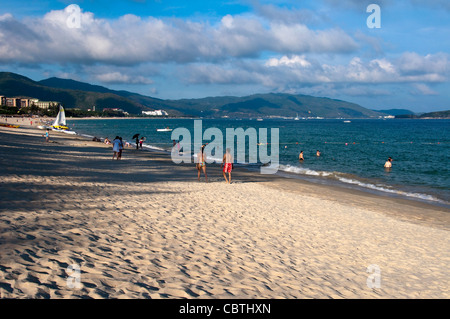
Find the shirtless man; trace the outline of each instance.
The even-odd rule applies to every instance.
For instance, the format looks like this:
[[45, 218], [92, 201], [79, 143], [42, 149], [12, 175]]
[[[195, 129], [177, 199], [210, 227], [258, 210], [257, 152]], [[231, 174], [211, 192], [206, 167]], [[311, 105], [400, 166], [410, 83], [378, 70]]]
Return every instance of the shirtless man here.
[[301, 151], [299, 155], [299, 160], [302, 161], [304, 160], [303, 153], [303, 151]]
[[[232, 157], [230, 153], [230, 149], [228, 147], [226, 150], [226, 154], [224, 154], [223, 159], [221, 166], [221, 169], [223, 165], [223, 175], [227, 183], [231, 184], [231, 172], [233, 168], [233, 161]], [[226, 174], [226, 173], [228, 173], [228, 180]]]

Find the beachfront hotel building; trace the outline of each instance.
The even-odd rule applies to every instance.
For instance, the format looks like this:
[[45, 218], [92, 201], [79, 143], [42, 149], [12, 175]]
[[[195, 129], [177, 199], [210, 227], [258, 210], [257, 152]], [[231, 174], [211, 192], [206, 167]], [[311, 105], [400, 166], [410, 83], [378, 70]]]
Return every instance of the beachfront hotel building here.
[[51, 107], [52, 106], [59, 106], [61, 102], [53, 101], [40, 101], [39, 99], [19, 98], [12, 98], [1, 95], [0, 96], [0, 106], [4, 106], [21, 108], [28, 107], [34, 105], [41, 109], [47, 109]]
[[0, 94], [0, 106], [17, 107], [21, 107], [21, 99], [19, 98], [10, 98], [5, 96], [1, 96]]
[[42, 109], [48, 109], [52, 106], [59, 106], [60, 104], [60, 102], [54, 101], [41, 101], [37, 99], [31, 99], [31, 104], [33, 104], [39, 108]]

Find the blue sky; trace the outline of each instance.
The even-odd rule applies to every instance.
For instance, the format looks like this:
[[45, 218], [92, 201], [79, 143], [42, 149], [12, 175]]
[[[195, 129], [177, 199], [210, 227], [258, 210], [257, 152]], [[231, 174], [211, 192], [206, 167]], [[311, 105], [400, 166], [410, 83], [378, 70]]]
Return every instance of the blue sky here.
[[[0, 7], [0, 70], [14, 72], [39, 80], [55, 76], [102, 85], [112, 89], [121, 89], [165, 99], [193, 98], [224, 95], [242, 96], [256, 93], [279, 92], [314, 95], [346, 100], [372, 109], [405, 108], [418, 112], [450, 110], [450, 0], [358, 0], [236, 1], [92, 0], [2, 1]], [[366, 20], [373, 13], [366, 11], [368, 5], [374, 3], [380, 7], [381, 28], [368, 28]]]

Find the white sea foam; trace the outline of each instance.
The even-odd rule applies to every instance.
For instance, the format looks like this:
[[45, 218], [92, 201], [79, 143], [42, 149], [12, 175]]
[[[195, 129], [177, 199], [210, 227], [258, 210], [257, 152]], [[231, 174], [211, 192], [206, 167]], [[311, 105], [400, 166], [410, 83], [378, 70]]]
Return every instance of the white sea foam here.
[[147, 149], [154, 150], [162, 151], [167, 152], [167, 150], [163, 148], [148, 144], [143, 143], [142, 147]]
[[279, 170], [291, 173], [313, 176], [318, 176], [327, 177], [332, 175], [334, 173], [322, 171], [317, 171], [306, 168], [292, 166], [290, 165], [280, 165]]
[[361, 181], [355, 178], [343, 177], [349, 174], [337, 172], [316, 171], [307, 168], [297, 167], [289, 165], [280, 165], [279, 171], [282, 171], [294, 174], [317, 177], [324, 177], [335, 180], [348, 185], [355, 185], [360, 188], [373, 190], [392, 194], [401, 196], [410, 197], [422, 200], [432, 201], [434, 202], [445, 203], [445, 202], [431, 195], [424, 194], [420, 193], [409, 192], [396, 189], [390, 186], [382, 184], [374, 184], [366, 182]]
[[412, 197], [424, 200], [440, 202], [442, 202], [442, 201], [435, 197], [430, 195], [425, 194], [408, 192], [394, 189], [389, 187], [390, 186], [380, 184], [376, 185], [368, 183], [366, 183], [353, 179], [345, 178], [341, 177], [337, 179], [343, 183], [352, 184], [353, 184], [361, 187], [379, 191], [398, 195], [403, 196]]

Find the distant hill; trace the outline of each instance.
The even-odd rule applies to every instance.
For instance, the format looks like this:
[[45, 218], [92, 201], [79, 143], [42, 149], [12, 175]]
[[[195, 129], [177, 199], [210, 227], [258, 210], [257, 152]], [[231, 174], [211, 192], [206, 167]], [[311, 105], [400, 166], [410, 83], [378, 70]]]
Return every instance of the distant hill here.
[[450, 110], [446, 110], [448, 111], [441, 111], [433, 112], [418, 114], [412, 114], [414, 115], [408, 114], [398, 115], [394, 117], [402, 119], [406, 118], [411, 119], [426, 119], [430, 118], [443, 119], [450, 119]]
[[386, 114], [395, 116], [400, 115], [412, 115], [416, 114], [412, 111], [405, 109], [388, 109], [386, 110], [378, 110], [378, 112], [381, 112]]
[[209, 97], [197, 99], [163, 100], [131, 92], [111, 90], [102, 86], [94, 85], [67, 79], [51, 78], [37, 82], [17, 74], [5, 72], [0, 72], [0, 94], [12, 97], [28, 97], [61, 102], [67, 108], [78, 108], [86, 110], [95, 105], [97, 110], [105, 108], [120, 108], [132, 114], [140, 114], [144, 110], [164, 109], [172, 116], [226, 117], [271, 117], [275, 116], [292, 117], [296, 116], [303, 117], [348, 118], [376, 118], [385, 114], [378, 111], [372, 111], [354, 103], [322, 97], [316, 97], [305, 95], [279, 94], [272, 93], [266, 94], [258, 94], [242, 97], [225, 96], [219, 97]]
[[90, 84], [69, 79], [64, 79], [54, 77], [39, 81], [37, 83], [41, 84], [41, 85], [54, 88], [65, 89], [84, 91], [92, 92], [105, 93], [113, 93], [114, 91], [108, 89], [102, 86]]
[[275, 93], [258, 94], [242, 97], [210, 97], [201, 99], [181, 100], [174, 101], [179, 105], [183, 105], [183, 109], [188, 109], [192, 112], [196, 112], [197, 115], [210, 116], [246, 117], [265, 117], [276, 116], [293, 117], [297, 116], [302, 117], [346, 118], [364, 118], [377, 117], [384, 114], [364, 108], [356, 104], [343, 101], [320, 97], [316, 97], [305, 95], [298, 95]]
[[95, 105], [98, 111], [104, 108], [118, 107], [134, 114], [140, 114], [142, 109], [151, 109], [139, 103], [110, 92], [104, 92], [86, 91], [78, 89], [60, 88], [47, 86], [43, 84], [17, 74], [5, 72], [0, 72], [0, 94], [10, 97], [14, 97], [35, 98], [46, 101], [56, 101], [60, 102], [67, 108], [74, 108], [87, 109], [91, 108]]
[[[102, 86], [90, 84], [69, 79], [64, 79], [53, 77], [48, 79], [37, 82], [45, 86], [60, 89], [82, 91], [87, 92], [108, 94], [119, 97], [122, 101], [124, 99], [136, 106], [139, 110], [135, 111], [131, 111], [125, 105], [120, 106], [120, 105], [115, 106], [133, 114], [141, 114], [142, 111], [160, 109], [170, 109], [172, 115], [180, 116], [185, 114], [181, 111], [177, 110], [177, 108], [164, 102], [163, 100], [142, 95], [126, 91], [122, 91], [112, 90]], [[104, 107], [110, 108], [114, 106], [106, 106]], [[109, 100], [112, 104], [115, 101]], [[93, 104], [97, 106], [100, 104]]]
[[422, 114], [421, 113], [420, 118], [450, 118], [450, 110], [447, 110], [445, 111], [431, 112]]

